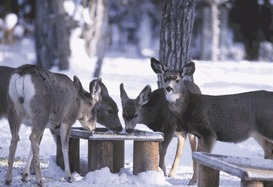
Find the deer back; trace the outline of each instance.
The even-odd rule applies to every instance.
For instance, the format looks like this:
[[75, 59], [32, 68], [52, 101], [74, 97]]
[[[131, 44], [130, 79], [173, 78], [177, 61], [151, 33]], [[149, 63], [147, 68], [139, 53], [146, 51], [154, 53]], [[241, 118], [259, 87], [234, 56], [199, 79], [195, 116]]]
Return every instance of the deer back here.
[[[53, 128], [61, 123], [65, 123], [71, 125], [78, 119], [84, 127], [89, 130], [94, 130], [96, 121], [92, 113], [92, 109], [96, 101], [92, 101], [90, 93], [86, 92], [82, 87], [80, 80], [74, 75], [74, 82], [67, 76], [63, 74], [53, 73], [34, 65], [24, 65], [17, 68], [16, 69], [11, 77], [9, 88], [9, 97], [10, 97], [17, 114], [21, 120], [30, 120], [31, 124], [35, 120], [40, 121], [42, 124], [47, 123]], [[99, 92], [95, 93], [99, 95]]]

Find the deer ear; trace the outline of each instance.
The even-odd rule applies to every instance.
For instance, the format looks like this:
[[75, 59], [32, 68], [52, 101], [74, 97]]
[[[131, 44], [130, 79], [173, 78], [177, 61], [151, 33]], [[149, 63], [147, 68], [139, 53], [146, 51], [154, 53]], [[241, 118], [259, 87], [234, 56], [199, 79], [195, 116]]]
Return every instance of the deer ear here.
[[101, 79], [94, 79], [96, 80], [92, 80], [89, 85], [89, 90], [91, 95], [91, 99], [96, 102], [100, 101], [102, 96], [101, 95], [101, 88], [99, 84], [99, 81], [100, 83]]
[[151, 67], [156, 74], [164, 74], [167, 69], [167, 67], [154, 58], [149, 59], [151, 60]]
[[124, 86], [122, 82], [120, 85], [120, 96], [122, 105], [123, 107], [128, 99], [129, 101], [129, 98], [124, 88]]
[[143, 90], [142, 90], [137, 98], [137, 100], [140, 105], [144, 105], [145, 104], [149, 101], [151, 94], [151, 87], [150, 85], [146, 85]]
[[80, 81], [78, 77], [76, 76], [74, 76], [73, 79], [74, 84], [75, 84], [77, 89], [79, 93], [82, 93], [84, 90]]
[[193, 62], [191, 62], [183, 66], [181, 75], [182, 75], [183, 78], [186, 77], [192, 76], [195, 71], [195, 63]]
[[97, 78], [97, 79], [99, 83], [99, 85], [101, 89], [101, 93], [102, 97], [108, 97], [109, 95], [108, 91], [106, 87], [103, 83], [101, 78]]

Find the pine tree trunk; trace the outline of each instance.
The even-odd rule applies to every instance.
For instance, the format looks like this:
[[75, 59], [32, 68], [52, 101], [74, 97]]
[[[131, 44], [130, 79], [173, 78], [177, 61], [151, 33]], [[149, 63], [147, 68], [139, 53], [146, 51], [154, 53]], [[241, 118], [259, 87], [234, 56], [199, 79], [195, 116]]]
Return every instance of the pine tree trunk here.
[[[161, 29], [160, 43], [159, 56], [159, 60], [171, 69], [181, 70], [184, 65], [190, 62], [191, 58], [192, 38], [192, 34], [194, 19], [195, 6], [196, 0], [165, 0], [165, 4], [163, 8], [162, 24]], [[163, 78], [159, 77], [159, 87], [162, 87], [162, 79]]]

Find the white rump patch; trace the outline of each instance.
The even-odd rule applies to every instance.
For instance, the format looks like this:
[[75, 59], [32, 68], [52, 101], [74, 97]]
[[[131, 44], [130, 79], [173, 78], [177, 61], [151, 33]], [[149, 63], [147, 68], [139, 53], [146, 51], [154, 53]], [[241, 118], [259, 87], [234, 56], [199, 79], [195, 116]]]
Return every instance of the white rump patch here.
[[[22, 112], [27, 112], [27, 114], [31, 114], [30, 102], [33, 97], [34, 97], [35, 93], [35, 88], [34, 84], [31, 79], [31, 75], [26, 74], [28, 75], [21, 76], [18, 74], [13, 74], [10, 80], [9, 89], [9, 95], [11, 98], [16, 108], [17, 112], [21, 113]], [[22, 101], [22, 103], [19, 102]]]

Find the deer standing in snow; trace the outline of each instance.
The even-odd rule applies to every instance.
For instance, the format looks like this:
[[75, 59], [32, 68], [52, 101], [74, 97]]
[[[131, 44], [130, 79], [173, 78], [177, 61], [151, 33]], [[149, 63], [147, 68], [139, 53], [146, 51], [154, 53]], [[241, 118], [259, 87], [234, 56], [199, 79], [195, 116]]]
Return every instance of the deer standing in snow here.
[[[192, 62], [187, 64], [180, 70], [170, 70], [164, 65], [155, 59], [151, 57], [151, 64], [152, 68], [156, 74], [163, 75], [165, 81], [164, 86], [165, 93], [168, 103], [169, 108], [181, 123], [181, 128], [195, 135], [199, 138], [197, 151], [207, 152], [211, 152], [214, 144], [217, 141], [237, 143], [242, 142], [252, 136], [264, 150], [264, 157], [268, 159], [273, 159], [273, 92], [263, 91], [255, 91], [235, 94], [216, 96], [197, 94], [190, 92], [187, 86], [188, 81], [182, 79], [185, 76], [192, 76], [195, 70], [195, 64]], [[199, 173], [200, 177], [202, 177], [202, 173]], [[193, 178], [192, 181], [197, 180]]]
[[[91, 131], [95, 130], [96, 119], [94, 107], [102, 98], [101, 92], [104, 89], [100, 87], [101, 83], [100, 79], [93, 80], [89, 86], [90, 93], [86, 92], [83, 88], [79, 79], [75, 75], [73, 81], [64, 74], [52, 73], [44, 69], [34, 65], [23, 65], [14, 70], [10, 77], [8, 86], [7, 103], [8, 108], [6, 112], [7, 117], [10, 124], [10, 128], [12, 136], [9, 153], [8, 168], [5, 181], [8, 186], [12, 179], [12, 170], [17, 144], [20, 139], [18, 135], [21, 123], [31, 126], [32, 130], [29, 138], [31, 142], [31, 147], [29, 157], [22, 175], [22, 181], [28, 181], [29, 171], [32, 158], [34, 160], [36, 180], [37, 184], [41, 186], [43, 185], [40, 168], [39, 155], [39, 146], [45, 127], [53, 128], [60, 127], [60, 134], [62, 146], [62, 150], [64, 157], [66, 181], [73, 182], [69, 165], [68, 152], [68, 143], [71, 127], [78, 119], [84, 128]], [[119, 131], [122, 130], [121, 124], [119, 123], [120, 127], [115, 128]], [[8, 75], [5, 80], [8, 80]]]
[[[144, 124], [154, 131], [158, 131], [163, 132], [164, 136], [164, 141], [160, 143], [159, 156], [159, 166], [163, 171], [166, 177], [165, 157], [167, 149], [172, 139], [174, 134], [175, 134], [178, 140], [176, 155], [170, 171], [168, 176], [173, 176], [177, 170], [182, 152], [184, 145], [186, 136], [186, 132], [181, 130], [180, 127], [179, 122], [168, 108], [168, 103], [165, 97], [164, 91], [163, 87], [152, 92], [150, 87], [148, 84], [140, 93], [136, 99], [130, 99], [127, 94], [124, 88], [124, 84], [120, 84], [120, 94], [122, 105], [123, 110], [122, 114], [124, 119], [126, 132], [131, 133], [134, 129], [138, 122]], [[192, 151], [196, 151], [196, 139], [193, 135], [189, 134], [189, 140], [191, 147]], [[189, 85], [189, 89], [198, 94], [202, 93], [194, 83]], [[195, 174], [195, 162], [193, 169]]]

